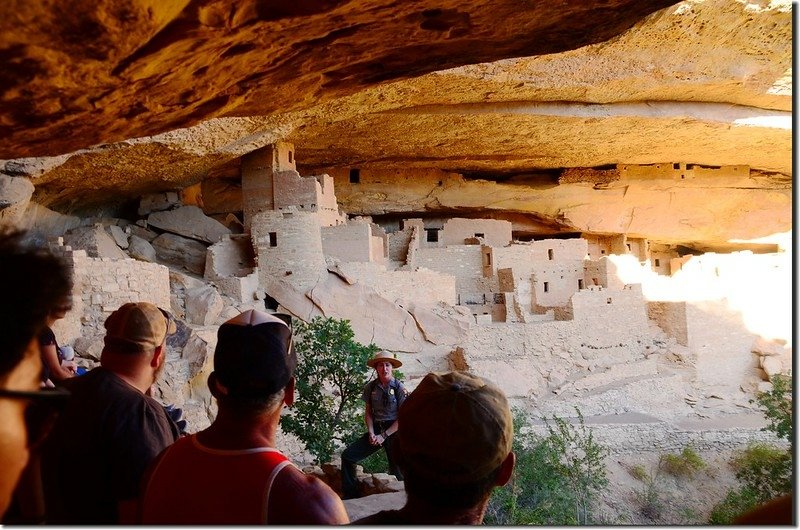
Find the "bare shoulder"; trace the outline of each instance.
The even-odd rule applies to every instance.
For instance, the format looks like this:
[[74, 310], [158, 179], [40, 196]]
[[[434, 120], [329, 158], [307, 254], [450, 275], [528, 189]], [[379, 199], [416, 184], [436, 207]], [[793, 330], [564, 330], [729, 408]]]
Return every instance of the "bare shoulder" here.
[[278, 474], [272, 487], [269, 502], [268, 521], [272, 524], [348, 524], [349, 520], [343, 502], [335, 492], [326, 484], [318, 478], [305, 474], [294, 466], [290, 464]]

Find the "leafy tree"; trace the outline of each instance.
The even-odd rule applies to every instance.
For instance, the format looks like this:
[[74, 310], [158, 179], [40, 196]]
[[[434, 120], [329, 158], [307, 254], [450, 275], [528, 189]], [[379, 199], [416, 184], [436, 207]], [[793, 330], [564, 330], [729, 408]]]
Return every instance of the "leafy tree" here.
[[484, 521], [487, 525], [565, 525], [586, 524], [592, 521], [591, 501], [595, 492], [607, 484], [605, 469], [602, 460], [608, 451], [595, 441], [583, 422], [582, 413], [577, 409], [579, 421], [577, 426], [554, 416], [554, 426], [548, 425], [549, 436], [539, 437], [521, 430], [526, 423], [523, 412], [514, 410], [514, 436], [513, 449], [517, 457], [514, 475], [506, 486], [493, 491]]
[[555, 415], [552, 419], [554, 426], [545, 420], [550, 435], [546, 440], [555, 454], [559, 454], [559, 460], [555, 464], [556, 471], [566, 477], [573, 495], [576, 520], [578, 524], [591, 524], [591, 503], [596, 493], [608, 484], [603, 460], [608, 454], [608, 449], [594, 441], [592, 430], [586, 428], [583, 416], [579, 409], [575, 407], [579, 422], [576, 426]]
[[316, 317], [307, 323], [299, 322], [295, 325], [295, 348], [298, 355], [298, 365], [296, 371], [297, 398], [291, 412], [280, 419], [283, 430], [296, 434], [319, 462], [329, 462], [337, 446], [347, 441], [352, 432], [363, 430], [363, 408], [360, 397], [367, 380], [366, 361], [379, 349], [373, 344], [366, 346], [356, 342], [349, 321], [330, 318]]

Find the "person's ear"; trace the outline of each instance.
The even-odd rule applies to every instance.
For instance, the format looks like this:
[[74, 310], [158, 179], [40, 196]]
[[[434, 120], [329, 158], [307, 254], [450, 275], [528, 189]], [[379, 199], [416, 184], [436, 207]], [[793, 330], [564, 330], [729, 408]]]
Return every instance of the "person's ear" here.
[[295, 386], [296, 382], [295, 378], [291, 377], [289, 382], [286, 386], [284, 390], [284, 398], [283, 400], [286, 405], [290, 407], [293, 405], [294, 401]]
[[163, 344], [155, 348], [153, 355], [150, 362], [150, 366], [154, 368], [158, 368], [163, 361], [164, 349], [164, 344]]
[[495, 484], [497, 486], [504, 486], [511, 478], [515, 465], [515, 452], [510, 452], [501, 465], [501, 469], [497, 477]]
[[215, 372], [213, 372], [209, 375], [207, 384], [211, 393], [215, 398], [226, 397], [228, 394], [228, 389], [219, 382]]

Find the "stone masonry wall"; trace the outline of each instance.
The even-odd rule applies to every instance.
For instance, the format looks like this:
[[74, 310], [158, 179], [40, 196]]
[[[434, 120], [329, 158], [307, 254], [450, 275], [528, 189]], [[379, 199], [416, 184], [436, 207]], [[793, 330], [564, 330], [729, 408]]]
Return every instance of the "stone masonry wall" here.
[[576, 292], [572, 297], [570, 303], [574, 320], [578, 322], [591, 323], [588, 327], [589, 331], [603, 337], [606, 342], [613, 344], [616, 337], [628, 335], [631, 330], [647, 330], [648, 324], [646, 303], [639, 284], [626, 286], [624, 290], [610, 290], [594, 287]]
[[648, 318], [656, 322], [661, 329], [670, 336], [676, 339], [677, 343], [688, 347], [688, 336], [686, 306], [686, 302], [647, 302], [647, 308]]
[[331, 257], [344, 262], [367, 262], [372, 261], [371, 244], [372, 246], [370, 225], [365, 223], [351, 223], [345, 225], [322, 227], [321, 232], [323, 253], [327, 257]]
[[507, 247], [496, 247], [492, 249], [494, 269], [503, 268], [512, 268], [516, 277], [523, 278], [528, 277], [535, 272], [538, 265], [534, 262], [568, 262], [578, 260], [582, 261], [588, 253], [586, 240], [577, 238], [560, 240], [556, 239], [549, 239], [524, 243], [515, 243]]
[[[711, 450], [716, 451], [727, 449], [742, 449], [754, 442], [762, 442], [780, 445], [785, 445], [773, 433], [752, 429], [739, 428], [720, 430], [715, 429], [695, 430], [681, 429], [665, 423], [633, 423], [623, 424], [587, 425], [596, 441], [607, 447], [612, 455], [626, 455], [631, 453], [670, 452], [679, 452], [688, 445], [699, 451]], [[531, 427], [531, 431], [541, 436], [548, 435], [545, 425], [536, 425]]]
[[445, 222], [442, 231], [440, 235], [443, 241], [444, 245], [463, 245], [466, 238], [481, 237], [487, 245], [501, 247], [510, 244], [512, 237], [512, 223], [503, 220], [452, 218]]
[[407, 260], [408, 252], [413, 230], [411, 227], [407, 227], [401, 230], [387, 233], [388, 257], [390, 260], [404, 262]]
[[[91, 258], [86, 256], [85, 251], [64, 251], [64, 256], [73, 269], [73, 309], [64, 320], [77, 318], [81, 324], [79, 335], [88, 337], [105, 334], [104, 323], [106, 318], [124, 303], [146, 301], [170, 311], [170, 290], [169, 269], [162, 265], [129, 259]], [[58, 335], [60, 344], [68, 344], [78, 336]]]
[[342, 262], [338, 268], [347, 275], [358, 279], [358, 283], [372, 287], [380, 295], [392, 301], [398, 300], [423, 304], [442, 302], [452, 305], [456, 305], [456, 279], [451, 275], [425, 269], [387, 271], [385, 266], [372, 263]]
[[322, 189], [320, 183], [314, 178], [310, 178], [302, 177], [295, 169], [276, 172], [274, 176], [274, 205], [276, 210], [286, 209], [287, 207], [296, 206], [298, 210], [304, 211], [316, 211], [318, 205], [322, 196]]
[[286, 212], [273, 211], [259, 213], [254, 216], [251, 229], [251, 235], [256, 251], [260, 285], [266, 285], [270, 276], [289, 281], [296, 289], [305, 290], [316, 284], [326, 273], [326, 269], [322, 247], [321, 230], [317, 214], [313, 212], [287, 211]]
[[562, 307], [568, 304], [571, 296], [583, 285], [584, 267], [583, 260], [537, 262], [537, 266], [531, 278], [532, 308], [537, 313], [537, 309], [544, 308]]
[[456, 288], [459, 293], [488, 293], [497, 291], [497, 282], [496, 277], [490, 278], [483, 278], [483, 272], [481, 245], [472, 245], [470, 246], [452, 246], [440, 248], [422, 248], [416, 251], [414, 262], [408, 265], [415, 267], [422, 267], [454, 276], [456, 280]]

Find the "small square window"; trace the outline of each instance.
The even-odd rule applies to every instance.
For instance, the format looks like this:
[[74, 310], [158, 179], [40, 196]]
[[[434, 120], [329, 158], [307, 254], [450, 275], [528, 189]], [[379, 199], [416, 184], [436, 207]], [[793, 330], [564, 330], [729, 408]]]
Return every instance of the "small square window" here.
[[660, 259], [656, 258], [655, 261], [655, 265], [656, 267], [660, 266]]
[[425, 229], [426, 233], [426, 241], [429, 242], [438, 242], [438, 230], [436, 229]]

